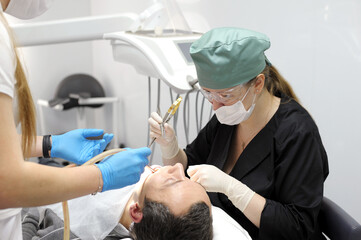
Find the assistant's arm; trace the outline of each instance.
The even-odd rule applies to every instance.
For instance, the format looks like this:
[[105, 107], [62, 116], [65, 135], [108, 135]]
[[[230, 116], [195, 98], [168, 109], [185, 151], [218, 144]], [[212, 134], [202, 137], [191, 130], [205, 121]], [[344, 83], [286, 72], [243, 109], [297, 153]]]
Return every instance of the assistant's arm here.
[[[33, 145], [30, 150], [28, 154], [23, 157], [27, 158], [37, 157], [41, 157], [43, 156], [42, 147], [43, 136], [36, 136], [35, 143], [34, 141]], [[18, 136], [18, 140], [21, 145], [22, 143], [22, 136], [20, 133]]]
[[66, 169], [47, 167], [23, 160], [22, 152], [18, 134], [17, 134], [12, 111], [12, 99], [7, 95], [0, 93], [0, 177], [1, 181], [0, 188], [0, 208], [20, 207], [24, 207], [47, 204], [57, 202], [91, 193], [96, 191], [100, 182], [95, 180], [99, 178], [99, 170], [93, 166], [77, 168]]
[[1, 182], [0, 187], [0, 209], [6, 208], [38, 206], [62, 201], [78, 197], [98, 191], [99, 186], [103, 186], [103, 191], [120, 188], [137, 182], [147, 163], [147, 157], [150, 153], [150, 149], [133, 149], [113, 155], [96, 166], [86, 166], [71, 168], [58, 168], [45, 166], [30, 162], [24, 161], [20, 144], [14, 121], [12, 109], [12, 98], [0, 92], [0, 178]]

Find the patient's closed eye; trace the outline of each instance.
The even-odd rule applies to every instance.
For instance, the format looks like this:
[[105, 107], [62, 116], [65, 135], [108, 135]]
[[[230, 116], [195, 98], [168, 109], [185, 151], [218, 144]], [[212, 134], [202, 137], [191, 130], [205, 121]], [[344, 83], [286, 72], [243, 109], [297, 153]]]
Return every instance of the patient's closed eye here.
[[166, 184], [170, 184], [178, 180], [173, 177], [169, 177], [171, 178], [167, 178], [165, 182]]
[[185, 180], [181, 180], [173, 178], [170, 178], [166, 180], [166, 185], [167, 187], [174, 186], [174, 185], [179, 183]]

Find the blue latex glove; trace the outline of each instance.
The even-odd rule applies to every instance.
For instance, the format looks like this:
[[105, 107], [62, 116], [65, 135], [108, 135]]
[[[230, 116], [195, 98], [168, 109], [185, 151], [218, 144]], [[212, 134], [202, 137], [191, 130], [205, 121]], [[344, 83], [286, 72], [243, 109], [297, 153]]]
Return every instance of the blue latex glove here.
[[125, 151], [115, 154], [107, 158], [103, 161], [97, 164], [102, 174], [103, 184], [102, 192], [109, 190], [121, 188], [138, 182], [143, 171], [148, 162], [147, 156], [151, 155], [151, 150], [146, 147], [135, 149], [129, 149]]
[[104, 134], [102, 139], [96, 140], [88, 140], [87, 137], [94, 137], [101, 136], [105, 132], [101, 129], [76, 129], [61, 135], [52, 135], [51, 138], [52, 140], [51, 157], [55, 157], [64, 159], [72, 162], [78, 165], [80, 165], [91, 159], [93, 157], [103, 152], [108, 143], [112, 140], [114, 134]]

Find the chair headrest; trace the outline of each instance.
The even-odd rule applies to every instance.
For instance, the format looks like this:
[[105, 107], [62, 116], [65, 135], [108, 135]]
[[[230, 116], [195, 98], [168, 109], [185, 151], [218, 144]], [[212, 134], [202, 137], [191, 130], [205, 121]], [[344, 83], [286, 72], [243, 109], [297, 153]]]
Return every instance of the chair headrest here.
[[[75, 95], [76, 96], [83, 98], [105, 97], [105, 93], [103, 88], [99, 82], [93, 77], [89, 75], [85, 74], [74, 74], [65, 78], [60, 82], [58, 86], [55, 94], [55, 98], [49, 101], [49, 105], [52, 106], [59, 104], [63, 104], [64, 106], [63, 110], [64, 110], [79, 106], [76, 101], [78, 100], [72, 101]], [[90, 107], [94, 108], [102, 106], [104, 104], [93, 104], [91, 105], [82, 105], [82, 107]], [[71, 102], [71, 104], [68, 103]]]

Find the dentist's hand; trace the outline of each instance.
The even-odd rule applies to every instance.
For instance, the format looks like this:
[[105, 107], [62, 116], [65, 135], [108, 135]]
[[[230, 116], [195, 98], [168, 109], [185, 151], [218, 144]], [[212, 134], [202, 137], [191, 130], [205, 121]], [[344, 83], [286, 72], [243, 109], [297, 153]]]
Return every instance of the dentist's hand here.
[[195, 165], [188, 167], [187, 172], [190, 177], [192, 181], [200, 183], [204, 187], [206, 191], [211, 192], [219, 192], [225, 194], [232, 202], [235, 206], [243, 212], [248, 205], [255, 193], [243, 183], [227, 174], [218, 168], [212, 165]]
[[176, 156], [179, 150], [178, 144], [174, 129], [167, 123], [164, 124], [164, 128], [165, 132], [163, 136], [161, 131], [160, 124], [161, 123], [163, 122], [161, 117], [155, 112], [151, 112], [151, 116], [148, 120], [148, 121], [150, 125], [150, 137], [152, 138], [156, 138], [156, 140], [155, 140], [160, 146], [162, 154], [162, 157], [166, 159], [170, 159]]
[[231, 177], [227, 174], [222, 171], [218, 168], [212, 165], [207, 165], [203, 164], [205, 165], [199, 165], [189, 166], [187, 170], [188, 175], [189, 175], [191, 180], [200, 184], [204, 187], [206, 191], [211, 192], [218, 192], [226, 194], [227, 188], [228, 185]]
[[153, 138], [155, 137], [156, 139], [155, 141], [162, 146], [166, 146], [176, 138], [174, 128], [173, 130], [172, 126], [167, 123], [164, 124], [164, 128], [165, 132], [164, 136], [162, 136], [160, 125], [163, 122], [161, 117], [155, 112], [151, 112], [151, 116], [148, 120], [148, 121], [150, 125], [150, 137]]
[[78, 165], [81, 165], [93, 157], [103, 152], [105, 148], [112, 139], [114, 134], [104, 134], [102, 139], [96, 140], [90, 140], [86, 138], [91, 137], [97, 137], [102, 135], [104, 131], [101, 129], [76, 129], [61, 135], [52, 135], [51, 138], [52, 140], [51, 157], [55, 157], [62, 158], [66, 160], [70, 161]]
[[97, 164], [102, 174], [103, 183], [103, 187], [102, 192], [109, 190], [121, 188], [135, 183], [139, 181], [140, 176], [143, 172], [145, 167], [148, 163], [147, 155], [148, 157], [151, 153], [151, 150], [145, 146], [144, 148], [134, 149], [129, 149], [125, 151], [115, 154], [107, 158], [101, 162]]

